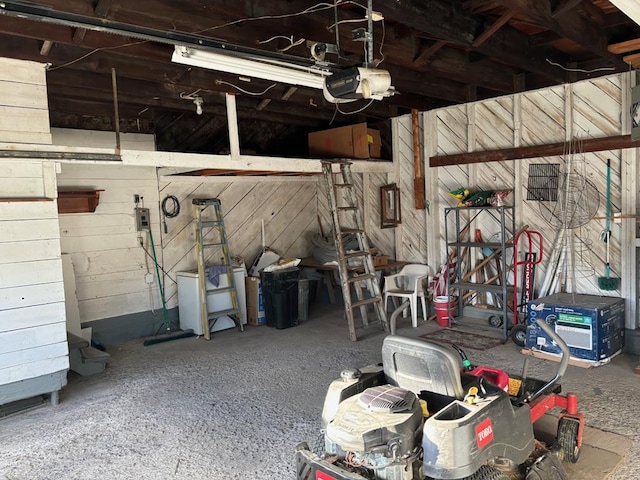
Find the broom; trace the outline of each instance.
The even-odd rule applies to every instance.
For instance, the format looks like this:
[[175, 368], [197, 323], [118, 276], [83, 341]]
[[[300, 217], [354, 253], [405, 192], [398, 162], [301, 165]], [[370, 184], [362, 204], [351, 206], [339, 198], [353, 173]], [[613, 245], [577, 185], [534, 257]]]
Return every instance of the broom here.
[[605, 275], [604, 277], [598, 277], [598, 286], [601, 290], [608, 291], [617, 290], [620, 278], [615, 277], [611, 277], [610, 258], [610, 239], [611, 233], [610, 229], [611, 223], [611, 162], [609, 158], [607, 161], [607, 182], [606, 199], [607, 203], [606, 208], [606, 230], [601, 233], [601, 239], [606, 243], [606, 252]]
[[[163, 284], [161, 278], [151, 229], [149, 229], [149, 242], [151, 246], [156, 273], [159, 286], [159, 291], [162, 303], [163, 318], [163, 322], [155, 336], [148, 339], [144, 340], [143, 345], [148, 346], [169, 341], [185, 338], [194, 337], [195, 335], [192, 329], [182, 330], [178, 329], [176, 330], [172, 329], [172, 322], [170, 322], [167, 309]], [[164, 333], [160, 334], [160, 333], [164, 328]]]

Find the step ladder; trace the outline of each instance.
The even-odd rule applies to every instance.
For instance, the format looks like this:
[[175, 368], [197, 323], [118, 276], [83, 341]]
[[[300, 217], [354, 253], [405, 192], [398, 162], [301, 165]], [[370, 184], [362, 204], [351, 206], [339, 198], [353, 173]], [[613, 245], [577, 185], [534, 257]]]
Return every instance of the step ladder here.
[[[351, 341], [357, 341], [354, 317], [354, 310], [359, 308], [364, 326], [368, 326], [367, 307], [371, 305], [380, 323], [386, 332], [390, 330], [382, 299], [381, 292], [374, 267], [369, 245], [356, 195], [351, 172], [351, 163], [344, 161], [322, 161], [322, 169], [326, 186], [328, 203], [332, 218], [334, 239], [336, 245], [338, 268], [345, 307], [345, 314], [348, 324]], [[346, 236], [356, 237], [359, 251], [346, 253], [344, 242]], [[339, 164], [340, 173], [335, 174], [338, 181], [334, 180], [333, 164]], [[356, 296], [356, 301], [352, 300], [352, 285]], [[364, 296], [363, 287], [367, 289], [368, 297]]]
[[[221, 207], [221, 201], [216, 198], [197, 198], [192, 201], [193, 218], [196, 231], [196, 247], [199, 283], [200, 314], [204, 338], [210, 341], [210, 332], [211, 328], [219, 318], [227, 316], [233, 320], [239, 331], [243, 331], [237, 294]], [[228, 287], [207, 289], [207, 262], [216, 263], [211, 267], [226, 266], [226, 273], [221, 272], [221, 276], [226, 274]], [[215, 311], [208, 311], [207, 298], [210, 293], [222, 294], [228, 292], [230, 296], [232, 308]], [[214, 257], [217, 251], [219, 256]]]

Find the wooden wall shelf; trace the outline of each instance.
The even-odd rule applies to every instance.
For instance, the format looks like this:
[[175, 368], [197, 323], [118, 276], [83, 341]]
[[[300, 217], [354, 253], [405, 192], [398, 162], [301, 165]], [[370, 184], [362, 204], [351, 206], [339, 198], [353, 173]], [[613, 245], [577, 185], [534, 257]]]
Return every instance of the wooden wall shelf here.
[[99, 200], [100, 192], [105, 190], [90, 190], [59, 190], [58, 195], [58, 214], [81, 213], [92, 213], [96, 210]]

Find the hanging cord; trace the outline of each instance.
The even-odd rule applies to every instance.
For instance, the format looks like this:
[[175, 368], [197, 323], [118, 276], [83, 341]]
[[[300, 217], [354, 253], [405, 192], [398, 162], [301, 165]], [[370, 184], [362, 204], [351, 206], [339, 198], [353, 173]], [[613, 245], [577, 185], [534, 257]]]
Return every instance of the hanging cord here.
[[[153, 291], [151, 282], [148, 286], [149, 288], [149, 298], [150, 308], [153, 316], [156, 316], [154, 305]], [[149, 261], [150, 256], [145, 253], [145, 261], [146, 275], [150, 275], [151, 273], [149, 266]], [[143, 239], [140, 233], [138, 238], [140, 245], [146, 253], [146, 249], [144, 246]], [[147, 235], [147, 244], [149, 243], [149, 239]]]
[[219, 80], [215, 80], [216, 85], [220, 85], [222, 84], [230, 86], [238, 90], [243, 93], [253, 96], [260, 96], [264, 94], [268, 91], [278, 85], [276, 84], [278, 83], [273, 83], [273, 84], [267, 87], [261, 92], [252, 92], [244, 89], [239, 86], [232, 83], [221, 80], [217, 79]]
[[[177, 217], [180, 212], [180, 205], [179, 201], [177, 197], [173, 195], [167, 195], [163, 200], [161, 204], [161, 208], [163, 215], [164, 233], [167, 234], [168, 230], [166, 219], [169, 218], [173, 218]], [[169, 209], [169, 202], [171, 202], [171, 205]]]

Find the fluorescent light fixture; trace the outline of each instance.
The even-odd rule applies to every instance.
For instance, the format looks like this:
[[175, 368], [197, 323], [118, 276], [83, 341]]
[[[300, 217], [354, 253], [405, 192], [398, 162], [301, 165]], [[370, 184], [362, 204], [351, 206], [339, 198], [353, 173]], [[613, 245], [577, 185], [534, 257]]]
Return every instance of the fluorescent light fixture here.
[[214, 52], [209, 50], [201, 50], [190, 47], [175, 45], [172, 57], [172, 62], [235, 74], [317, 89], [322, 89], [325, 77], [332, 73], [328, 71], [316, 68], [280, 62], [270, 59], [257, 59], [253, 57], [242, 57]]

